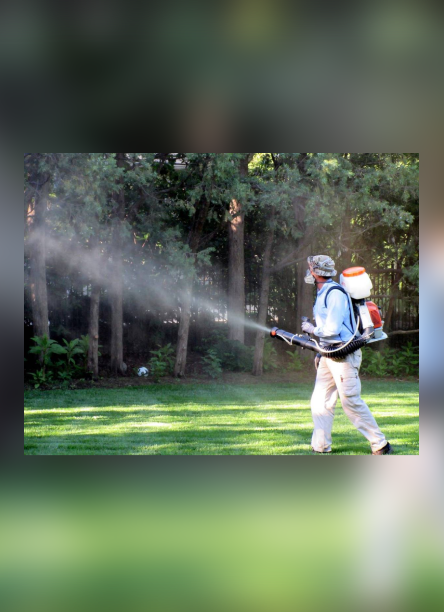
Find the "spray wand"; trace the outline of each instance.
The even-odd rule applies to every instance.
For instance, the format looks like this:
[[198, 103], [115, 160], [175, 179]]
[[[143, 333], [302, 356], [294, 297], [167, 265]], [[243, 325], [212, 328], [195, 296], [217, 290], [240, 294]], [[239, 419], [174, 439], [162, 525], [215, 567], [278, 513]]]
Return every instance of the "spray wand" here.
[[[270, 336], [284, 341], [290, 345], [295, 345], [312, 351], [333, 359], [341, 359], [365, 346], [371, 338], [363, 336], [356, 338], [359, 325], [357, 323], [355, 334], [345, 343], [339, 343], [321, 348], [317, 341], [313, 339], [307, 334], [303, 335], [293, 334], [275, 327], [270, 332]], [[308, 320], [308, 317], [303, 317], [303, 320]]]

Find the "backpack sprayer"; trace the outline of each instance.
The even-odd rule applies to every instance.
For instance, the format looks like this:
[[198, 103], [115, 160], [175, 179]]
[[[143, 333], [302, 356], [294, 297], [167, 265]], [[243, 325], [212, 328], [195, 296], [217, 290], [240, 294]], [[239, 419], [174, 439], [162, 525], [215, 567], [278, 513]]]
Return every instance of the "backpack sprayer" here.
[[[271, 330], [270, 336], [284, 341], [288, 344], [302, 347], [332, 359], [341, 359], [370, 343], [387, 339], [388, 335], [383, 332], [383, 324], [378, 306], [374, 303], [366, 300], [373, 288], [370, 278], [363, 267], [355, 267], [344, 270], [340, 277], [340, 285], [335, 284], [326, 292], [325, 301], [326, 306], [328, 296], [331, 291], [338, 290], [347, 295], [350, 309], [350, 321], [355, 331], [351, 339], [344, 343], [336, 343], [321, 347], [318, 342], [307, 334], [303, 335], [289, 333], [276, 327]], [[308, 317], [302, 317], [302, 321], [308, 321]]]

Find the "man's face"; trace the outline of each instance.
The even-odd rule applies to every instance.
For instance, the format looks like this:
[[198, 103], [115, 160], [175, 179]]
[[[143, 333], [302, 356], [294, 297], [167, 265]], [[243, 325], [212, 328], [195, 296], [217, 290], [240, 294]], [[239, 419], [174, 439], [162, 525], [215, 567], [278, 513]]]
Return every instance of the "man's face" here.
[[311, 285], [315, 284], [316, 280], [313, 273], [311, 265], [310, 265], [308, 270], [306, 271], [305, 282], [310, 285]]

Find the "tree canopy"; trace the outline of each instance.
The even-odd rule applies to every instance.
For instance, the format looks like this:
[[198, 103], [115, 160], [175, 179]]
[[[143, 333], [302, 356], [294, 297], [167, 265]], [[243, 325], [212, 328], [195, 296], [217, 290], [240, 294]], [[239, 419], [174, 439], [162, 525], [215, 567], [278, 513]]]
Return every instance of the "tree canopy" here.
[[46, 334], [58, 339], [92, 333], [102, 345], [101, 366], [125, 374], [127, 363], [147, 356], [153, 350], [168, 343], [177, 346], [176, 375], [185, 375], [188, 347], [194, 350], [205, 344], [205, 337], [228, 327], [230, 338], [248, 346], [263, 346], [263, 337], [252, 327], [240, 334], [246, 322], [262, 318], [267, 325], [278, 319], [295, 331], [301, 314], [308, 314], [311, 296], [301, 284], [308, 254], [331, 254], [339, 269], [361, 264], [373, 275], [375, 291], [384, 307], [389, 330], [417, 327], [419, 232], [419, 154], [333, 153], [27, 153], [24, 158], [25, 232], [25, 337]]

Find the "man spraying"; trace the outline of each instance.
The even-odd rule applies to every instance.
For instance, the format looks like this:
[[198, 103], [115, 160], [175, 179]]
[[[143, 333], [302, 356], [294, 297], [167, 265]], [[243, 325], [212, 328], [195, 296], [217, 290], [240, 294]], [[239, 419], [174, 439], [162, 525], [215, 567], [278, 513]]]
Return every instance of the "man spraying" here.
[[[312, 440], [312, 450], [316, 453], [330, 453], [332, 441], [331, 436], [336, 404], [339, 395], [345, 413], [356, 429], [365, 436], [370, 443], [373, 455], [393, 454], [392, 447], [380, 430], [366, 403], [361, 399], [361, 384], [359, 373], [362, 360], [362, 353], [360, 349], [345, 357], [334, 359], [318, 355], [315, 360], [317, 372], [315, 387], [311, 401], [311, 406], [314, 429]], [[317, 255], [308, 257], [309, 269], [305, 278], [306, 283], [310, 285], [316, 284], [317, 297], [314, 307], [314, 317], [316, 326], [307, 320], [302, 323], [303, 332], [316, 335], [322, 348], [332, 344], [347, 342], [352, 338], [356, 331], [352, 305], [349, 297], [339, 284], [332, 280], [337, 274], [334, 261], [326, 255]]]

